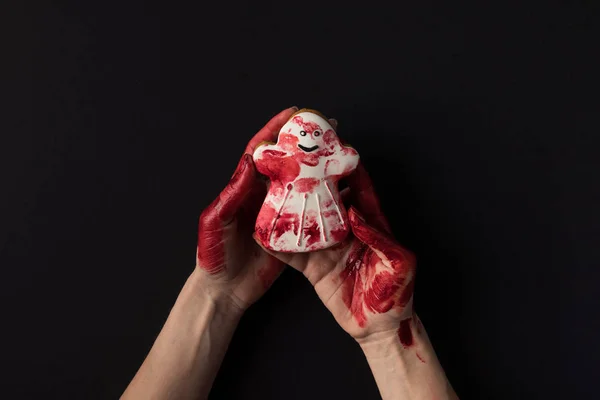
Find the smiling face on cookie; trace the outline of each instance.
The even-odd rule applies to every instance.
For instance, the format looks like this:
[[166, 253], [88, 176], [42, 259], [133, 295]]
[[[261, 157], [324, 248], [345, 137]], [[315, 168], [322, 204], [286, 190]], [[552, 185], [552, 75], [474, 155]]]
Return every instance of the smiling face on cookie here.
[[280, 132], [278, 143], [287, 151], [291, 153], [298, 153], [317, 154], [321, 150], [327, 149], [337, 137], [333, 128], [326, 119], [315, 113], [309, 111], [305, 111], [296, 114], [283, 126]]

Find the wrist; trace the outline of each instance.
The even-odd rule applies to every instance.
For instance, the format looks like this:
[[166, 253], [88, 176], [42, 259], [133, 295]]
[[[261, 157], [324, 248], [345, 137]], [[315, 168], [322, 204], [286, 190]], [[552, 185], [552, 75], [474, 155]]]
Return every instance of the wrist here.
[[241, 317], [245, 309], [233, 300], [230, 295], [226, 293], [205, 276], [205, 273], [197, 268], [195, 268], [185, 285], [182, 291], [182, 295], [192, 298], [195, 301], [203, 303], [212, 308], [214, 313], [218, 315], [223, 319], [237, 322]]
[[365, 356], [368, 360], [383, 359], [388, 358], [405, 359], [407, 349], [399, 342], [397, 331], [386, 331], [384, 332], [380, 332], [370, 335], [369, 337], [357, 339], [356, 340]]

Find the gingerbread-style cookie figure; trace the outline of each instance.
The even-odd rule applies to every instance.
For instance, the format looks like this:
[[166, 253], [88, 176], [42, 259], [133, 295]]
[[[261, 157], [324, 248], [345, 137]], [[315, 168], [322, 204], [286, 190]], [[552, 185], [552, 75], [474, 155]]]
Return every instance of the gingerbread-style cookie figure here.
[[276, 143], [263, 144], [256, 148], [253, 157], [257, 170], [268, 177], [271, 182], [267, 196], [257, 218], [255, 230], [263, 246], [274, 251], [287, 252], [309, 252], [327, 248], [344, 241], [350, 229], [346, 211], [341, 201], [338, 186], [338, 181], [352, 172], [357, 167], [359, 156], [356, 150], [341, 143], [335, 131], [326, 118], [315, 110], [303, 109], [295, 113], [281, 129]]

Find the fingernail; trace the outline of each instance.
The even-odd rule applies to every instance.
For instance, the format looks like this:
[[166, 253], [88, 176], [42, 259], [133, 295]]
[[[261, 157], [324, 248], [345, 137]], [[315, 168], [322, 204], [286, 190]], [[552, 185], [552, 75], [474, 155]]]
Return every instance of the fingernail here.
[[292, 106], [294, 107], [290, 107], [295, 111], [298, 111], [299, 109], [299, 107], [297, 106]]

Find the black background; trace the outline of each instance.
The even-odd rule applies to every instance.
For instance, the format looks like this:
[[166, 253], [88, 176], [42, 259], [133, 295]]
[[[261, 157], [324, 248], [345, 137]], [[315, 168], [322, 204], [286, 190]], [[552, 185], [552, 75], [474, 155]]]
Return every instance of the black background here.
[[[316, 108], [340, 121], [340, 135], [357, 148], [371, 173], [398, 240], [417, 253], [419, 264], [415, 304], [452, 384], [462, 399], [592, 398], [597, 396], [600, 239], [599, 139], [598, 32], [597, 8], [591, 1], [530, 3], [430, 1], [325, 5], [281, 2], [207, 3], [73, 1], [24, 4], [3, 17], [2, 90], [0, 240], [2, 327], [3, 398], [116, 398], [125, 388], [146, 355], [194, 263], [197, 217], [227, 182], [248, 139], [276, 112], [291, 105]], [[288, 269], [268, 294], [247, 312], [238, 328], [213, 389], [213, 399], [377, 399], [379, 394], [360, 349], [337, 325], [302, 275]]]

